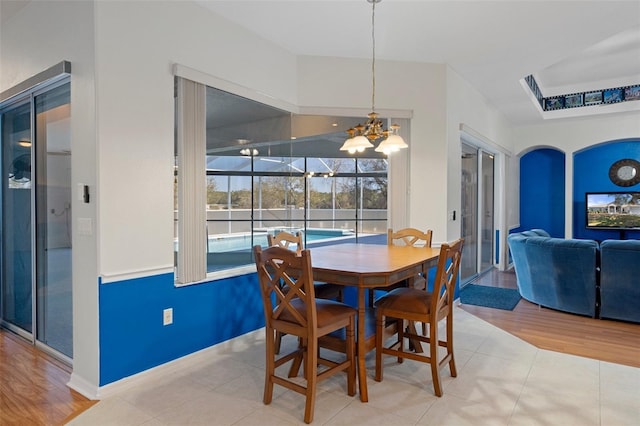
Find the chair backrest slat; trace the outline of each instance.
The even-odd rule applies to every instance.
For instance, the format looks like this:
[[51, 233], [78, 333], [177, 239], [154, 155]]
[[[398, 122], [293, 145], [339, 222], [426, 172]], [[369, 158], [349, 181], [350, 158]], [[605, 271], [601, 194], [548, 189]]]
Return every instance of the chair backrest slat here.
[[263, 249], [259, 246], [254, 246], [254, 253], [263, 302], [266, 324], [270, 324], [275, 320], [284, 320], [303, 328], [313, 329], [317, 327], [315, 296], [312, 274], [311, 255], [310, 250], [302, 250], [299, 255], [295, 252], [281, 246], [274, 246]]
[[438, 320], [447, 315], [453, 308], [455, 285], [457, 281], [462, 253], [463, 239], [459, 239], [450, 244], [443, 243], [441, 246], [437, 269], [434, 284], [431, 311], [437, 316]]
[[295, 252], [299, 255], [304, 248], [302, 236], [301, 232], [297, 232], [294, 234], [284, 231], [282, 231], [274, 235], [268, 234], [267, 237], [269, 247], [275, 246], [279, 246], [288, 249], [293, 249], [292, 245], [295, 246]]
[[387, 236], [387, 245], [400, 245], [424, 247], [431, 247], [432, 241], [432, 230], [428, 230], [424, 232], [414, 228], [405, 228], [394, 232], [392, 229], [388, 229]]

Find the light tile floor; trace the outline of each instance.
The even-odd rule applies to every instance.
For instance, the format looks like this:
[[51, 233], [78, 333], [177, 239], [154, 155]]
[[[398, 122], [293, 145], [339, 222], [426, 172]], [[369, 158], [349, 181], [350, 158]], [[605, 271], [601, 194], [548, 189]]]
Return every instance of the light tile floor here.
[[[384, 381], [373, 381], [374, 351], [367, 355], [369, 403], [361, 403], [358, 396], [350, 397], [346, 394], [346, 380], [342, 374], [320, 383], [313, 423], [319, 425], [488, 425], [640, 426], [640, 369], [538, 349], [456, 307], [454, 315], [455, 344], [458, 378], [451, 378], [447, 367], [443, 371], [444, 397], [434, 397], [429, 365], [408, 360], [398, 365], [393, 357], [385, 357]], [[72, 426], [133, 425], [303, 425], [304, 396], [275, 386], [273, 402], [269, 405], [262, 404], [264, 360], [264, 333], [259, 330], [219, 345], [206, 357], [159, 379], [147, 379], [103, 400], [70, 422]], [[296, 344], [290, 336], [286, 344]]]

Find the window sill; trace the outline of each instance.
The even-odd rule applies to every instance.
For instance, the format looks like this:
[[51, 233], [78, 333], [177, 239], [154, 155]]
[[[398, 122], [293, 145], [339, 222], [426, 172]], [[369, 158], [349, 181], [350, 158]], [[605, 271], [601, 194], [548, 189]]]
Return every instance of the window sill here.
[[182, 287], [206, 283], [219, 280], [238, 276], [242, 275], [251, 274], [256, 272], [256, 267], [254, 263], [249, 265], [245, 265], [234, 268], [226, 269], [218, 271], [211, 272], [207, 274], [206, 278], [200, 281], [185, 283], [179, 283], [177, 282], [173, 285], [176, 287]]

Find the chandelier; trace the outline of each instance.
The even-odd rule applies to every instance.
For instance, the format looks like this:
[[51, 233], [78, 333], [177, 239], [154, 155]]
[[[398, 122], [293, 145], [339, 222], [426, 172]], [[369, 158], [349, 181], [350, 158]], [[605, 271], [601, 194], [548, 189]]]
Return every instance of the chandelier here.
[[408, 146], [401, 136], [397, 133], [400, 127], [396, 124], [391, 125], [388, 130], [384, 128], [382, 122], [375, 111], [375, 5], [382, 0], [367, 0], [372, 6], [372, 111], [368, 115], [368, 119], [364, 125], [360, 124], [345, 131], [349, 136], [340, 149], [342, 151], [347, 151], [352, 154], [358, 152], [362, 152], [367, 148], [373, 147], [373, 142], [381, 138], [384, 138], [380, 144], [375, 149], [376, 152], [381, 152], [386, 155], [403, 148], [407, 148]]

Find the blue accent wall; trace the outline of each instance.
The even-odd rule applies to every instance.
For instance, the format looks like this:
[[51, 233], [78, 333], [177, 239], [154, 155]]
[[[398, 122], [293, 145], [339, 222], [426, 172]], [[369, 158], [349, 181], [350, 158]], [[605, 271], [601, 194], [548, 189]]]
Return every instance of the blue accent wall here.
[[[514, 232], [538, 227], [547, 230], [552, 237], [564, 238], [565, 192], [565, 163], [564, 154], [557, 150], [544, 148], [532, 151], [521, 157], [520, 164], [520, 227], [509, 231]], [[601, 241], [605, 239], [619, 239], [621, 235], [620, 231], [586, 230], [586, 208], [585, 193], [590, 192], [609, 192], [640, 191], [640, 184], [626, 188], [617, 186], [611, 182], [608, 175], [610, 166], [619, 159], [630, 158], [640, 161], [640, 138], [605, 142], [589, 147], [575, 153], [573, 159], [573, 186], [572, 203], [573, 237]], [[640, 231], [624, 231], [624, 237], [628, 239], [640, 239]]]
[[[574, 154], [574, 173], [573, 180], [574, 184], [573, 199], [573, 233], [575, 238], [593, 239], [600, 241], [607, 239], [620, 239], [620, 231], [592, 230], [586, 230], [586, 206], [585, 193], [590, 192], [611, 192], [640, 191], [640, 184], [629, 187], [620, 187], [611, 182], [608, 175], [610, 166], [618, 160], [628, 158], [640, 161], [640, 138], [635, 138], [608, 142], [584, 149]], [[625, 231], [626, 238], [640, 239], [640, 231]]]
[[[181, 287], [174, 287], [174, 274], [166, 274], [103, 284], [99, 284], [100, 352], [100, 386], [105, 385], [246, 333], [264, 326], [264, 313], [257, 280], [257, 274], [253, 273], [232, 278]], [[163, 326], [163, 311], [167, 308], [173, 308], [173, 324]]]
[[535, 228], [545, 229], [553, 237], [563, 238], [565, 231], [564, 221], [565, 203], [565, 154], [555, 149], [538, 149], [525, 154], [520, 161], [520, 227], [511, 232]]

